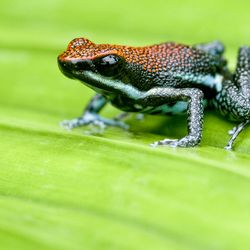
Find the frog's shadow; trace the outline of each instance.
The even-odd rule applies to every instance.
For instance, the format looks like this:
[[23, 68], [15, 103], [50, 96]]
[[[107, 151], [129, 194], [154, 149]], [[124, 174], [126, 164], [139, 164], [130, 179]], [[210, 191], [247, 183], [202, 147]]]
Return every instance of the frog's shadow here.
[[160, 116], [150, 115], [145, 115], [145, 116], [142, 120], [138, 120], [133, 117], [127, 120], [127, 122], [130, 126], [130, 132], [135, 133], [133, 134], [147, 133], [154, 134], [162, 136], [175, 137], [180, 137], [184, 136], [187, 132], [187, 115]]

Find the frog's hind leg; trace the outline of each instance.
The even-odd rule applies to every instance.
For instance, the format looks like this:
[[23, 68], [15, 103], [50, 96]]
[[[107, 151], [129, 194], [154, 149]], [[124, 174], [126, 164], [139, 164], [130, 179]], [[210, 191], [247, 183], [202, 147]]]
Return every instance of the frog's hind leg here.
[[196, 44], [194, 47], [203, 51], [212, 55], [217, 56], [222, 56], [225, 50], [225, 48], [223, 44], [219, 41], [215, 41], [208, 43]]
[[203, 51], [213, 56], [214, 57], [216, 57], [219, 63], [220, 73], [227, 77], [228, 78], [230, 78], [231, 75], [227, 66], [227, 61], [223, 56], [225, 49], [224, 45], [219, 41], [215, 41], [208, 43], [197, 44], [193, 47], [195, 48]]
[[239, 87], [240, 92], [247, 98], [250, 99], [250, 47], [243, 46], [239, 50], [236, 69], [234, 76], [234, 80], [235, 84]]
[[[234, 80], [239, 89], [239, 92], [245, 97], [247, 102], [249, 102], [250, 100], [250, 47], [241, 47], [239, 50], [237, 64], [235, 73], [234, 78]], [[224, 149], [232, 149], [232, 146], [235, 140], [239, 134], [250, 122], [249, 117], [248, 120], [246, 120], [241, 123], [232, 130], [230, 131], [232, 136], [227, 145]]]
[[241, 47], [239, 50], [238, 59], [236, 69], [232, 79], [228, 80], [224, 80], [221, 91], [217, 95], [214, 100], [215, 107], [224, 115], [228, 116], [232, 120], [240, 122], [241, 123], [229, 132], [232, 136], [225, 148], [228, 149], [232, 149], [233, 144], [235, 140], [239, 134], [246, 126], [250, 121], [250, 47]]

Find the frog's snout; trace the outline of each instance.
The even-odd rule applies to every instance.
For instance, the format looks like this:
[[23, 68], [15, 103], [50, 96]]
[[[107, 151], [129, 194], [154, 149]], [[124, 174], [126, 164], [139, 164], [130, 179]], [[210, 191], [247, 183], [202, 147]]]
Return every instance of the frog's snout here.
[[61, 71], [66, 77], [73, 78], [72, 74], [71, 73], [69, 66], [68, 68], [68, 63], [60, 59], [60, 55], [58, 58], [58, 60], [57, 58], [59, 68]]
[[81, 71], [91, 70], [91, 62], [87, 60], [78, 59], [66, 58], [62, 55], [59, 55], [58, 58], [58, 64], [59, 68], [65, 76], [69, 77], [70, 78], [75, 78], [74, 76], [78, 73], [83, 72]]

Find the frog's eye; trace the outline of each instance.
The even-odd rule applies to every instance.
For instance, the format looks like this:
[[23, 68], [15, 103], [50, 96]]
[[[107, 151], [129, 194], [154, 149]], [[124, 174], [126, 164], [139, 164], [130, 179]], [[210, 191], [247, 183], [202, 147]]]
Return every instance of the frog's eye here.
[[108, 77], [115, 76], [119, 73], [122, 68], [123, 63], [123, 59], [120, 57], [116, 55], [108, 55], [103, 57], [95, 59], [94, 64], [98, 72], [103, 75]]

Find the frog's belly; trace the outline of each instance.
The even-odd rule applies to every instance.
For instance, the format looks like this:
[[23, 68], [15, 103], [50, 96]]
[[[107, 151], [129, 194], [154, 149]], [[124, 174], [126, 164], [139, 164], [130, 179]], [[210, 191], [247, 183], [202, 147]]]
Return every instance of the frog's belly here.
[[170, 115], [181, 114], [186, 113], [188, 103], [183, 101], [179, 101], [172, 103], [167, 103], [159, 106], [155, 106], [147, 105], [147, 106], [134, 103], [134, 102], [129, 99], [125, 99], [120, 97], [117, 98], [117, 97], [112, 100], [111, 99], [111, 104], [117, 108], [126, 112], [135, 112], [147, 114], [155, 114]]
[[135, 109], [137, 109], [137, 112], [148, 114], [156, 114], [169, 115], [182, 114], [186, 113], [187, 107], [187, 102], [180, 101], [173, 104], [166, 104], [156, 107], [149, 106], [145, 107], [141, 107], [140, 105], [135, 104]]

